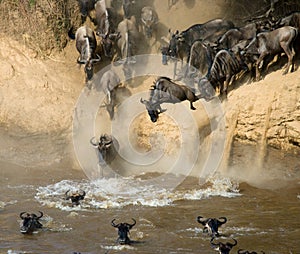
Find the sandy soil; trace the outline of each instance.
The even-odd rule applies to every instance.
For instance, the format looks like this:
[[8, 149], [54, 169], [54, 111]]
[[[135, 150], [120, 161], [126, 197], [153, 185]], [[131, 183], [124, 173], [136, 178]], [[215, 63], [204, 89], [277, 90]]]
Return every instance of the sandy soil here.
[[[22, 137], [30, 135], [44, 135], [61, 137], [66, 143], [70, 142], [74, 107], [81, 92], [85, 86], [83, 69], [79, 69], [76, 62], [78, 56], [75, 48], [74, 41], [70, 41], [64, 51], [43, 60], [37, 58], [35, 53], [14, 40], [2, 35], [0, 39], [0, 103], [1, 107], [0, 116], [0, 126], [8, 134], [2, 136], [11, 136]], [[286, 76], [282, 76], [282, 70], [274, 70], [267, 75], [265, 79], [257, 83], [243, 84], [231, 91], [227, 101], [223, 103], [225, 110], [228, 135], [227, 145], [229, 148], [234, 140], [255, 144], [259, 143], [274, 146], [278, 148], [300, 152], [300, 70]], [[169, 10], [167, 4], [156, 0], [152, 3], [158, 11], [160, 22], [160, 35], [166, 34], [168, 28], [182, 30], [195, 23], [201, 23], [213, 18], [223, 17], [224, 1], [218, 0], [201, 3], [204, 1], [179, 1]], [[149, 148], [149, 144], [145, 140], [149, 138], [148, 131], [154, 125], [149, 121], [142, 121], [139, 127], [139, 140], [143, 147]], [[151, 78], [136, 90], [130, 88], [132, 92], [149, 89], [153, 80]], [[172, 128], [163, 132], [172, 139], [177, 139], [176, 128]], [[198, 122], [205, 126], [210, 123], [203, 116]], [[11, 150], [19, 150], [7, 141]], [[197, 101], [196, 106], [201, 108], [201, 103]], [[56, 154], [53, 159], [63, 157]], [[157, 51], [160, 45], [156, 46], [153, 51]], [[0, 155], [7, 156], [6, 152], [0, 153]], [[194, 115], [199, 117], [199, 111]], [[165, 119], [165, 125], [169, 120]], [[41, 142], [39, 149], [43, 147]]]

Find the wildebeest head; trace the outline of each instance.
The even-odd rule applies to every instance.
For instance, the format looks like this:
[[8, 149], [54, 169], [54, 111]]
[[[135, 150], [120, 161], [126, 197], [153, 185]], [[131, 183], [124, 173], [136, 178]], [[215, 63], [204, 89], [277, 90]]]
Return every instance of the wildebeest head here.
[[154, 27], [157, 23], [158, 22], [158, 18], [157, 14], [153, 8], [148, 6], [145, 6], [142, 10], [141, 17], [141, 21], [144, 29], [144, 33], [146, 37], [146, 38], [150, 39], [152, 36], [153, 31]]
[[30, 214], [26, 212], [24, 212], [20, 213], [20, 218], [23, 220], [20, 228], [20, 232], [23, 234], [29, 234], [33, 233], [36, 229], [41, 228], [42, 228], [42, 224], [39, 221], [39, 220], [43, 215], [44, 214], [40, 211], [39, 210], [40, 216], [38, 216], [35, 214], [34, 213]]
[[71, 199], [72, 205], [72, 206], [79, 205], [80, 203], [79, 201], [84, 199], [84, 198], [86, 194], [86, 192], [82, 190], [81, 189], [81, 193], [78, 192], [78, 191], [69, 195], [68, 193], [71, 191], [69, 190], [65, 193], [66, 199], [67, 200]]
[[171, 31], [169, 31], [171, 34], [171, 38], [169, 43], [168, 54], [169, 56], [173, 58], [177, 58], [178, 56], [178, 48], [180, 40], [179, 37], [180, 39], [179, 35], [179, 31], [177, 30], [173, 35]]
[[83, 24], [86, 20], [87, 15], [88, 16], [90, 11], [94, 9], [94, 5], [96, 1], [97, 0], [76, 0], [78, 1], [79, 9], [81, 14], [82, 22]]
[[233, 239], [234, 243], [227, 242], [225, 243], [220, 242], [216, 243], [213, 242], [214, 238], [213, 237], [210, 241], [211, 245], [211, 247], [215, 250], [219, 252], [219, 254], [229, 254], [230, 250], [234, 247], [233, 246], [237, 245], [237, 240]]
[[161, 108], [160, 104], [151, 103], [151, 102], [147, 100], [143, 100], [141, 97], [140, 102], [145, 105], [147, 110], [148, 114], [149, 115], [152, 122], [156, 122], [158, 120], [159, 116], [159, 114], [164, 112], [167, 110]]
[[116, 43], [121, 36], [120, 33], [112, 33], [114, 34], [102, 35], [104, 36], [98, 35], [103, 39], [101, 40], [103, 51], [104, 51], [104, 55], [109, 58], [112, 59], [114, 55], [115, 48]]
[[80, 64], [84, 64], [85, 66], [84, 65], [84, 70], [86, 74], [87, 80], [91, 80], [93, 76], [94, 70], [94, 64], [95, 62], [99, 62], [101, 59], [102, 58], [98, 55], [97, 54], [97, 58], [91, 59], [89, 58], [85, 60], [86, 59], [82, 59], [78, 58], [77, 62]]
[[[102, 157], [101, 159], [102, 163], [103, 161], [107, 163], [111, 162], [113, 160], [117, 153], [118, 147], [118, 143], [114, 138], [113, 140], [113, 136], [106, 134], [102, 134], [100, 137], [98, 142], [97, 143], [94, 141], [95, 137], [91, 138], [90, 143], [94, 146], [92, 147], [97, 148]], [[116, 144], [116, 148], [115, 146]]]
[[204, 220], [202, 216], [198, 216], [197, 219], [198, 222], [204, 226], [203, 230], [204, 232], [208, 232], [212, 237], [217, 236], [219, 236], [218, 229], [221, 225], [225, 224], [227, 221], [226, 217], [220, 217], [219, 219], [213, 218], [209, 218], [205, 219]]
[[115, 219], [114, 218], [111, 222], [111, 225], [116, 228], [118, 228], [118, 242], [121, 244], [130, 244], [131, 242], [131, 241], [128, 236], [129, 232], [136, 223], [136, 220], [132, 218], [133, 222], [133, 224], [126, 223], [122, 223], [116, 224], [114, 223]]

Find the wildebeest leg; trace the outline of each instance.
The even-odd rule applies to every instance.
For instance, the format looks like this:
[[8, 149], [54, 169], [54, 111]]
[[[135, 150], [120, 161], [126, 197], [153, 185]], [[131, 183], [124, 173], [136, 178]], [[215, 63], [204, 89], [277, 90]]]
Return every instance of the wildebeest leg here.
[[[289, 48], [289, 44], [282, 43], [280, 44], [286, 54], [288, 58], [288, 62], [287, 67], [283, 74], [285, 75], [286, 74], [289, 72], [292, 71], [293, 67], [293, 60], [295, 53], [293, 47], [292, 50]], [[290, 69], [290, 67], [292, 67], [291, 71]]]
[[256, 81], [259, 81], [261, 75], [259, 65], [260, 67], [260, 65], [263, 60], [267, 55], [268, 54], [267, 52], [263, 52], [259, 57], [256, 63]]
[[190, 101], [190, 109], [195, 110], [197, 109], [193, 106], [193, 102], [191, 101]]

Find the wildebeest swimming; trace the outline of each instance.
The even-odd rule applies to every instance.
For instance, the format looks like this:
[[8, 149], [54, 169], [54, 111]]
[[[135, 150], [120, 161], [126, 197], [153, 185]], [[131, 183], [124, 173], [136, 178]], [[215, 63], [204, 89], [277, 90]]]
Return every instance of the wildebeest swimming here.
[[229, 254], [232, 248], [237, 245], [237, 240], [233, 239], [234, 243], [227, 242], [225, 243], [220, 242], [216, 243], [214, 243], [214, 238], [212, 238], [210, 242], [212, 248], [217, 251], [220, 253], [218, 254]]
[[147, 110], [149, 115], [152, 122], [156, 122], [160, 113], [164, 112], [160, 105], [163, 103], [173, 103], [173, 104], [181, 102], [187, 100], [190, 102], [190, 109], [194, 110], [197, 109], [193, 106], [193, 102], [194, 102], [200, 99], [200, 97], [196, 96], [194, 92], [190, 87], [182, 85], [177, 84], [167, 77], [159, 77], [154, 83], [154, 85], [150, 93], [150, 100], [144, 100], [141, 98], [140, 102], [145, 104]]
[[128, 244], [132, 243], [132, 242], [128, 236], [129, 232], [133, 227], [135, 224], [136, 226], [136, 220], [132, 218], [133, 222], [132, 224], [126, 223], [120, 223], [116, 224], [114, 223], [115, 219], [114, 218], [111, 222], [111, 225], [116, 228], [118, 228], [118, 237], [117, 242], [120, 244]]
[[204, 226], [203, 231], [204, 232], [208, 232], [210, 236], [215, 237], [215, 236], [219, 236], [218, 228], [227, 222], [227, 218], [225, 217], [220, 217], [219, 219], [213, 218], [208, 218], [206, 219], [201, 216], [198, 216], [197, 219], [198, 222]]
[[20, 215], [21, 220], [22, 218], [22, 223], [20, 228], [20, 232], [23, 234], [31, 234], [38, 229], [42, 228], [43, 225], [39, 222], [39, 219], [43, 217], [43, 212], [39, 211], [40, 215], [38, 217], [37, 215], [33, 213], [21, 212]]
[[82, 190], [81, 189], [81, 193], [78, 192], [78, 191], [74, 193], [69, 194], [70, 190], [68, 190], [65, 194], [66, 200], [71, 200], [72, 204], [72, 206], [76, 206], [80, 204], [80, 200], [83, 200], [86, 194], [86, 192]]

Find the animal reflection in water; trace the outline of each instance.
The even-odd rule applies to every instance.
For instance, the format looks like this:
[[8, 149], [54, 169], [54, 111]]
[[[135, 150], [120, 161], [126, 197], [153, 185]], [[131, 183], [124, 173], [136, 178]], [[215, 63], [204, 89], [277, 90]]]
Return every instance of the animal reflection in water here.
[[20, 231], [23, 234], [31, 234], [38, 229], [40, 229], [44, 226], [39, 222], [39, 219], [43, 217], [43, 212], [39, 211], [40, 215], [41, 216], [37, 216], [37, 215], [33, 213], [29, 214], [30, 213], [24, 212], [20, 213], [20, 217], [22, 220]]
[[139, 101], [145, 105], [149, 115], [152, 122], [156, 122], [158, 120], [159, 114], [167, 110], [161, 108], [161, 103], [173, 103], [173, 104], [181, 102], [187, 100], [190, 102], [190, 109], [194, 110], [196, 109], [193, 105], [193, 103], [201, 98], [200, 96], [196, 96], [194, 91], [190, 87], [182, 85], [177, 84], [167, 77], [159, 77], [154, 83], [151, 90], [150, 95], [150, 100], [144, 100], [142, 99]]
[[72, 204], [72, 206], [76, 206], [80, 205], [80, 200], [83, 200], [86, 194], [86, 192], [82, 190], [81, 189], [81, 193], [80, 193], [77, 191], [74, 193], [69, 194], [70, 190], [69, 190], [65, 193], [66, 199], [67, 200], [71, 200]]
[[98, 160], [99, 165], [102, 166], [108, 164], [110, 164], [115, 158], [118, 152], [119, 148], [119, 144], [117, 140], [111, 135], [106, 134], [102, 134], [97, 142], [93, 136], [90, 141], [93, 147], [97, 149]]
[[227, 218], [225, 217], [220, 217], [219, 219], [213, 218], [209, 218], [205, 219], [201, 216], [198, 216], [197, 219], [198, 222], [204, 226], [203, 231], [209, 233], [209, 235], [213, 237], [218, 236], [220, 235], [218, 231], [219, 227], [226, 223], [227, 222]]
[[117, 241], [118, 243], [123, 245], [126, 244], [130, 244], [134, 242], [135, 241], [130, 240], [129, 236], [128, 238], [129, 231], [134, 227], [132, 226], [136, 225], [136, 220], [132, 218], [133, 222], [133, 224], [126, 223], [122, 223], [116, 224], [114, 223], [115, 219], [114, 218], [111, 222], [111, 225], [116, 228], [118, 228], [118, 237]]

